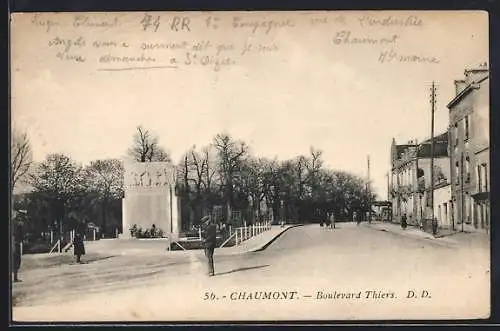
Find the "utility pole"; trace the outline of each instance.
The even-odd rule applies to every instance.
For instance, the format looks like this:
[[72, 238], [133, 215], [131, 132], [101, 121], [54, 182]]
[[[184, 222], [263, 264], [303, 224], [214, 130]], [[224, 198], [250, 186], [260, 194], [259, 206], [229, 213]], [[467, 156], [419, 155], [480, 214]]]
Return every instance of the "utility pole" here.
[[387, 179], [387, 199], [388, 201], [392, 200], [390, 198], [390, 186], [389, 175], [389, 171], [386, 175]]
[[464, 159], [464, 154], [462, 150], [461, 154], [460, 169], [460, 194], [461, 214], [461, 232], [464, 232], [464, 169], [463, 165]]
[[431, 207], [432, 211], [431, 216], [431, 222], [434, 222], [434, 165], [434, 118], [436, 102], [436, 89], [435, 84], [436, 83], [432, 82], [431, 93], [430, 97], [431, 109], [431, 149], [430, 153], [431, 153], [430, 173], [431, 177], [430, 198]]
[[371, 192], [370, 173], [370, 157], [368, 154], [367, 159], [367, 168], [368, 176], [367, 189], [368, 193], [369, 209], [369, 218], [368, 220], [370, 224], [372, 217], [372, 209]]
[[[420, 211], [420, 219], [422, 218], [421, 209], [421, 195], [419, 183], [419, 164], [418, 147], [419, 149], [418, 141], [419, 140], [415, 139], [415, 156], [414, 154], [415, 160], [415, 184], [413, 192], [414, 200], [413, 198], [414, 206], [414, 215], [418, 215]], [[415, 194], [415, 192], [417, 193], [420, 199], [418, 201], [418, 208], [416, 207], [417, 201]]]

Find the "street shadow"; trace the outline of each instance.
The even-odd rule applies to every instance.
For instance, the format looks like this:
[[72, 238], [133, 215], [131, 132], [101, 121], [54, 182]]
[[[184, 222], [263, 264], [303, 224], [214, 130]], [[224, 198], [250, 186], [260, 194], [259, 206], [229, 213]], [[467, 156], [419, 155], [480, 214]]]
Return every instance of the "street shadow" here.
[[217, 276], [234, 273], [237, 272], [251, 270], [265, 268], [271, 266], [269, 265], [259, 265], [261, 266], [246, 267], [234, 269], [226, 272], [216, 273], [215, 276]]
[[95, 257], [87, 259], [82, 259], [80, 263], [74, 262], [69, 263], [72, 265], [84, 264], [88, 264], [92, 263], [109, 259], [116, 257], [117, 256], [114, 255], [110, 256]]

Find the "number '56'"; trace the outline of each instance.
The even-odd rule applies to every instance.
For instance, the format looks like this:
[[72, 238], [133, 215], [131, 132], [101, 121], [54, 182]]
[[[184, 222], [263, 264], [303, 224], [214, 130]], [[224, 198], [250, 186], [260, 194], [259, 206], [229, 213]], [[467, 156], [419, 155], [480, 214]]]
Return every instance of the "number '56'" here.
[[215, 294], [212, 292], [205, 292], [204, 297], [203, 299], [206, 300], [215, 300], [216, 298]]

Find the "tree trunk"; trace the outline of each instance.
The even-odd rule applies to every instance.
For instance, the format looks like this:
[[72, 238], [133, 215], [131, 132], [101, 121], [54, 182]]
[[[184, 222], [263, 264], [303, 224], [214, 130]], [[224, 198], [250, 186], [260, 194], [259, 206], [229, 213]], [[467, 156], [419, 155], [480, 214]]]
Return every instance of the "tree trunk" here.
[[106, 234], [107, 226], [107, 204], [108, 206], [107, 198], [105, 198], [102, 203], [102, 223], [101, 221], [102, 229], [102, 233], [103, 235]]
[[227, 182], [226, 189], [226, 206], [227, 218], [227, 222], [232, 222], [232, 182], [228, 180]]

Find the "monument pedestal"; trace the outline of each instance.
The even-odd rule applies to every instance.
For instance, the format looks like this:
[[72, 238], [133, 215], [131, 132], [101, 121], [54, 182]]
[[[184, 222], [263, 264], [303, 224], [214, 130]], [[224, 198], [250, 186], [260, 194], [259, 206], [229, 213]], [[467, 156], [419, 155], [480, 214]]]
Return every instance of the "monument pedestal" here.
[[180, 219], [177, 196], [175, 194], [175, 169], [170, 163], [160, 162], [150, 162], [146, 163], [133, 163], [125, 164], [125, 173], [124, 180], [125, 196], [122, 202], [123, 231], [122, 238], [131, 238], [130, 228], [135, 224], [143, 230], [150, 229], [154, 223], [156, 229], [161, 229], [166, 237], [175, 240], [178, 238], [180, 229]]

